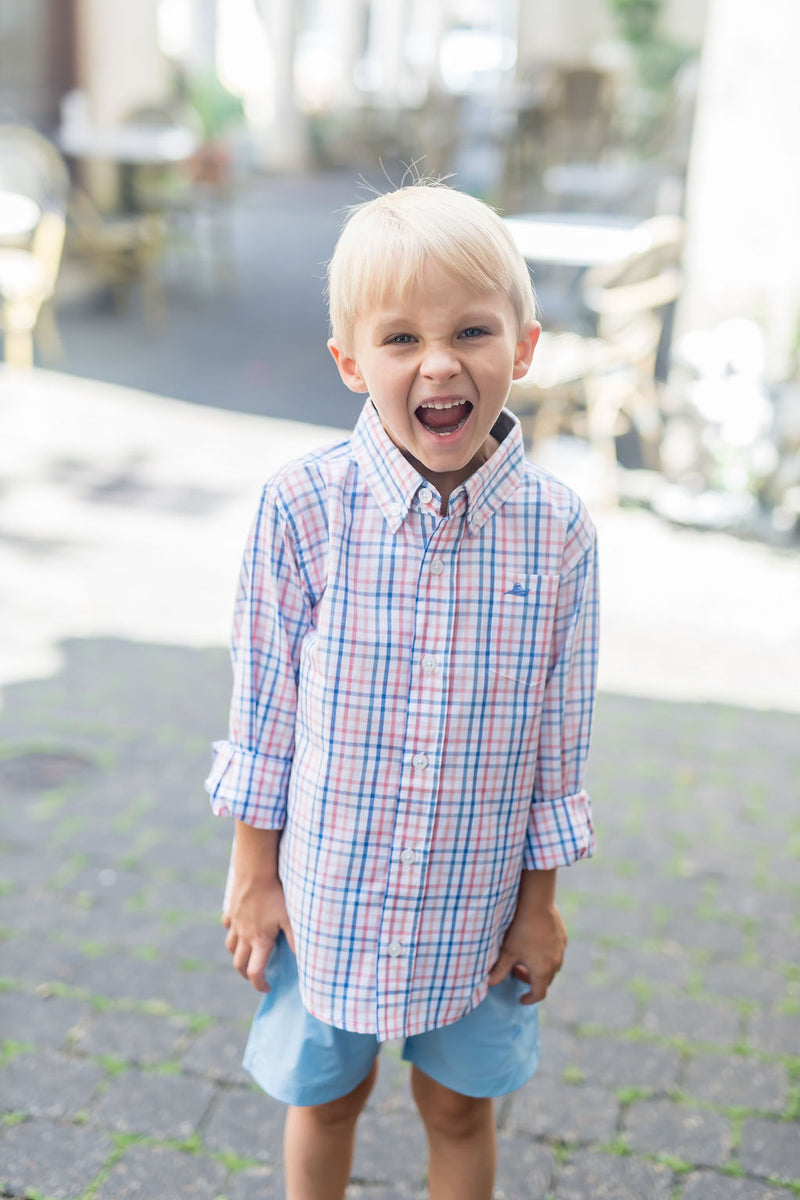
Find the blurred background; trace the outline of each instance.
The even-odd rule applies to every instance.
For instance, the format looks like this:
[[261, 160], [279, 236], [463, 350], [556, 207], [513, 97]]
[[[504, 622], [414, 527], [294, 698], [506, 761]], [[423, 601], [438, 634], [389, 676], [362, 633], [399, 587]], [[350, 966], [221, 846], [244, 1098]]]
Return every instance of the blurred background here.
[[[6, 551], [27, 596], [46, 585], [20, 549], [24, 535], [54, 546], [65, 495], [113, 502], [131, 517], [184, 472], [181, 504], [206, 517], [246, 472], [222, 458], [248, 457], [247, 505], [270, 463], [352, 427], [362, 402], [341, 386], [325, 348], [324, 268], [348, 206], [419, 172], [441, 176], [498, 206], [531, 268], [545, 331], [529, 374], [510, 395], [532, 455], [574, 484], [597, 512], [648, 515], [641, 542], [654, 548], [668, 529], [725, 536], [709, 560], [710, 539], [691, 551], [694, 559], [722, 564], [711, 602], [721, 657], [741, 626], [724, 624], [732, 596], [785, 643], [797, 634], [787, 570], [800, 543], [800, 161], [796, 146], [800, 12], [795, 0], [762, 0], [757, 12], [739, 0], [0, 0], [0, 335], [2, 339]], [[76, 591], [71, 630], [133, 629], [106, 616], [124, 606], [123, 593], [101, 590], [103, 609]], [[234, 439], [203, 466], [202, 485], [186, 466], [201, 430]], [[768, 548], [785, 585], [747, 589], [757, 576], [744, 546]], [[672, 605], [687, 612], [682, 641], [707, 657], [708, 629], [684, 595]], [[619, 628], [629, 628], [632, 609], [654, 603], [628, 582], [619, 587]], [[164, 620], [163, 606], [150, 634], [186, 638], [186, 617]], [[215, 616], [215, 638], [227, 626], [228, 576]], [[681, 575], [654, 552], [652, 570], [663, 578]], [[244, 415], [296, 423], [287, 427], [247, 424]], [[642, 658], [633, 653], [624, 686], [634, 686]], [[51, 558], [64, 590], [64, 554]], [[179, 420], [165, 398], [189, 403]], [[13, 619], [33, 621], [27, 598]]]

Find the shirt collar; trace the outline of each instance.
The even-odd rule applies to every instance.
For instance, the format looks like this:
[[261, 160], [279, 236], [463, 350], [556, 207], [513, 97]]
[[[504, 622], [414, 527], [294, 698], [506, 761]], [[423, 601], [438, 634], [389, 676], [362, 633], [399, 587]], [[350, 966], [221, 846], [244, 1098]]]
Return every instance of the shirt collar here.
[[[365, 476], [366, 482], [392, 533], [396, 533], [405, 519], [420, 488], [426, 485], [435, 491], [405, 458], [386, 433], [370, 398], [365, 403], [351, 439], [354, 455]], [[522, 434], [517, 418], [504, 408], [491, 432], [500, 443], [493, 455], [451, 496], [451, 505], [462, 490], [466, 493], [468, 527], [471, 533], [477, 532], [506, 501], [522, 482], [524, 454]]]

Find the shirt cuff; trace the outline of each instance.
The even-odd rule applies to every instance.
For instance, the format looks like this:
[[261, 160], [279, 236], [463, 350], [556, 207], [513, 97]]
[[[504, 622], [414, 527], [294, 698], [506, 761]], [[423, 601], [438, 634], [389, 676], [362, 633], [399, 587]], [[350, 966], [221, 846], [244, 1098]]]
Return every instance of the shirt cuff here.
[[595, 847], [590, 800], [586, 791], [582, 790], [575, 794], [553, 800], [536, 800], [532, 805], [528, 823], [523, 860], [523, 869], [530, 870], [534, 869], [545, 870], [569, 865], [578, 860], [592, 855]]
[[210, 797], [212, 810], [218, 816], [234, 817], [256, 828], [282, 829], [285, 823], [286, 799], [292, 760], [266, 756], [227, 741], [213, 742], [214, 758], [212, 768], [204, 786]]

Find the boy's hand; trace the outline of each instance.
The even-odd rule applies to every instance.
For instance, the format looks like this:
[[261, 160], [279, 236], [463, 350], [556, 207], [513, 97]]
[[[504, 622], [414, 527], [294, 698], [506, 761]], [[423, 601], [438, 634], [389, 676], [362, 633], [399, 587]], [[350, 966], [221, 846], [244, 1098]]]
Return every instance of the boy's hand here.
[[233, 958], [233, 964], [238, 973], [250, 981], [257, 991], [267, 993], [270, 989], [265, 979], [265, 969], [277, 937], [282, 930], [293, 953], [294, 943], [282, 886], [277, 874], [277, 847], [279, 835], [276, 831], [255, 830], [237, 823], [237, 831], [233, 879], [226, 910], [221, 922], [228, 931], [225, 944]]
[[567, 942], [566, 930], [555, 900], [555, 871], [523, 871], [517, 909], [514, 918], [505, 935], [497, 961], [491, 971], [488, 980], [490, 986], [495, 986], [508, 976], [510, 972], [530, 985], [530, 991], [521, 996], [520, 1003], [529, 1005], [544, 999], [551, 983], [561, 967]]

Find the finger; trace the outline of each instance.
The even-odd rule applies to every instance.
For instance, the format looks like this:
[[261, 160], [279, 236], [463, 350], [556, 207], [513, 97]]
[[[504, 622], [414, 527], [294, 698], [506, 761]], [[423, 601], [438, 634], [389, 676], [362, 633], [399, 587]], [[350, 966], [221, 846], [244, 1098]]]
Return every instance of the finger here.
[[546, 996], [556, 972], [555, 970], [547, 974], [543, 974], [532, 975], [525, 981], [530, 983], [530, 991], [522, 996], [520, 1002], [528, 1005], [542, 1001]]
[[233, 920], [228, 912], [222, 914], [221, 921], [222, 925], [227, 929], [229, 929]]
[[265, 993], [270, 990], [265, 978], [265, 972], [268, 959], [272, 949], [272, 944], [259, 943], [251, 949], [246, 975], [250, 982], [257, 991]]
[[248, 979], [248, 965], [252, 951], [252, 947], [246, 941], [240, 941], [233, 952], [233, 965], [236, 971], [244, 978]]
[[224, 943], [227, 950], [233, 955], [237, 949], [238, 937], [235, 931], [231, 928], [230, 928]]
[[500, 954], [495, 964], [491, 970], [488, 979], [489, 986], [495, 986], [504, 980], [508, 975], [514, 965], [514, 957], [507, 951], [501, 950]]

